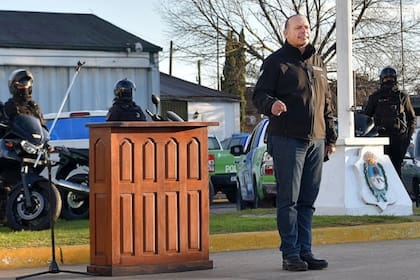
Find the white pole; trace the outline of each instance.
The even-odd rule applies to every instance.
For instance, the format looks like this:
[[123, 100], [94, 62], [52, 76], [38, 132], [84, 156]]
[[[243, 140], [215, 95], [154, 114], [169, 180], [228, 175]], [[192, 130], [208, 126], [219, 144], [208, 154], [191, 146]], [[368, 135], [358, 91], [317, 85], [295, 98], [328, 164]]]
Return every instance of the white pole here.
[[338, 134], [340, 139], [345, 139], [354, 137], [354, 113], [350, 109], [353, 105], [353, 92], [352, 57], [352, 36], [351, 5], [351, 1], [336, 0], [336, 24], [337, 30], [336, 29], [337, 68], [337, 110], [339, 123], [338, 126]]

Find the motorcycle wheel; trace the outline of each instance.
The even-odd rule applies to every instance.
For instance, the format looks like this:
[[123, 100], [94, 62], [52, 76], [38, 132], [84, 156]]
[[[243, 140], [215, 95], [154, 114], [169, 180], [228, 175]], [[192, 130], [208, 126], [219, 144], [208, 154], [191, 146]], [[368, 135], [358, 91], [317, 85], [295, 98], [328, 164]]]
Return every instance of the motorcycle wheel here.
[[[72, 220], [85, 219], [89, 218], [89, 194], [82, 193], [69, 190], [65, 189], [60, 189], [60, 192], [62, 203], [61, 217], [67, 220]], [[88, 185], [88, 174], [76, 174], [66, 179], [69, 181], [74, 183]]]
[[[6, 206], [7, 226], [16, 231], [25, 230], [42, 230], [50, 228], [51, 214], [54, 222], [57, 220], [61, 211], [61, 199], [58, 191], [55, 185], [51, 184], [47, 181], [42, 180], [34, 183], [30, 189], [31, 200], [32, 202], [32, 207], [28, 208], [26, 207], [24, 193], [22, 184], [15, 186], [11, 191]], [[52, 200], [49, 200], [51, 190]]]

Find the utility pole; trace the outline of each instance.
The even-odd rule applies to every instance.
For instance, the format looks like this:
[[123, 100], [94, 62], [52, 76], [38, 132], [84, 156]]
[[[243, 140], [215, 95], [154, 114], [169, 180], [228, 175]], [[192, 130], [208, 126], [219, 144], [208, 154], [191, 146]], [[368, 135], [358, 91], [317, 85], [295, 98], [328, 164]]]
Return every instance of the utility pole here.
[[403, 24], [403, 14], [402, 10], [403, 10], [402, 0], [400, 0], [400, 24], [401, 42], [401, 62], [402, 64], [401, 68], [402, 84], [402, 89], [405, 90], [405, 70], [404, 53], [404, 49]]
[[197, 82], [198, 80], [198, 85], [201, 85], [201, 60], [198, 60], [197, 63], [198, 73]]
[[172, 76], [172, 67], [173, 51], [173, 42], [171, 39], [170, 44], [169, 59], [169, 75]]
[[219, 20], [217, 17], [217, 24], [216, 45], [216, 55], [217, 79], [217, 90], [220, 91], [220, 81], [219, 64]]

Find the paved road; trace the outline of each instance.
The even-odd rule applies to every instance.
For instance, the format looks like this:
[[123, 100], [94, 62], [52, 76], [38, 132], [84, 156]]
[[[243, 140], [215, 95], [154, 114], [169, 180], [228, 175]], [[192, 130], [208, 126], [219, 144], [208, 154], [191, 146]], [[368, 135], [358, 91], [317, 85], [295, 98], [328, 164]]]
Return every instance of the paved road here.
[[[420, 239], [412, 239], [408, 240], [399, 240], [376, 242], [317, 246], [313, 249], [318, 255], [329, 259], [329, 268], [321, 271], [291, 272], [281, 270], [281, 264], [280, 253], [276, 250], [263, 250], [241, 251], [211, 254], [210, 258], [214, 263], [214, 269], [197, 271], [173, 273], [114, 277], [90, 276], [67, 273], [51, 274], [45, 274], [41, 276], [24, 278], [28, 279], [93, 280], [111, 279], [120, 280], [136, 279], [149, 280], [162, 280], [169, 279], [174, 280], [183, 279], [206, 280], [216, 279], [229, 280], [269, 280], [273, 279], [290, 280], [399, 280], [420, 280]], [[48, 268], [26, 269], [0, 271], [0, 279], [13, 279], [18, 276], [24, 276], [35, 272], [48, 271]], [[86, 265], [79, 266], [67, 266], [59, 267], [63, 270], [69, 270], [82, 272], [86, 271]]]

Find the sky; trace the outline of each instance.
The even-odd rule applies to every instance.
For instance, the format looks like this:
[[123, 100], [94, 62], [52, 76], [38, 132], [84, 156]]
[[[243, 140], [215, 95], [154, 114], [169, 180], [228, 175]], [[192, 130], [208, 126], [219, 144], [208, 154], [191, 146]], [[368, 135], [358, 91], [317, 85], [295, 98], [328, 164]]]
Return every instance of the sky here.
[[[166, 35], [165, 24], [160, 14], [159, 9], [162, 0], [18, 0], [1, 0], [0, 5], [0, 10], [33, 11], [60, 12], [75, 13], [88, 13], [93, 14], [143, 39], [161, 47], [163, 51], [159, 53], [160, 61], [159, 67], [161, 72], [169, 73], [169, 65], [168, 52], [171, 39]], [[196, 66], [192, 64], [188, 65], [183, 62], [177, 62], [174, 54], [172, 69], [172, 75], [185, 80], [196, 83]]]

